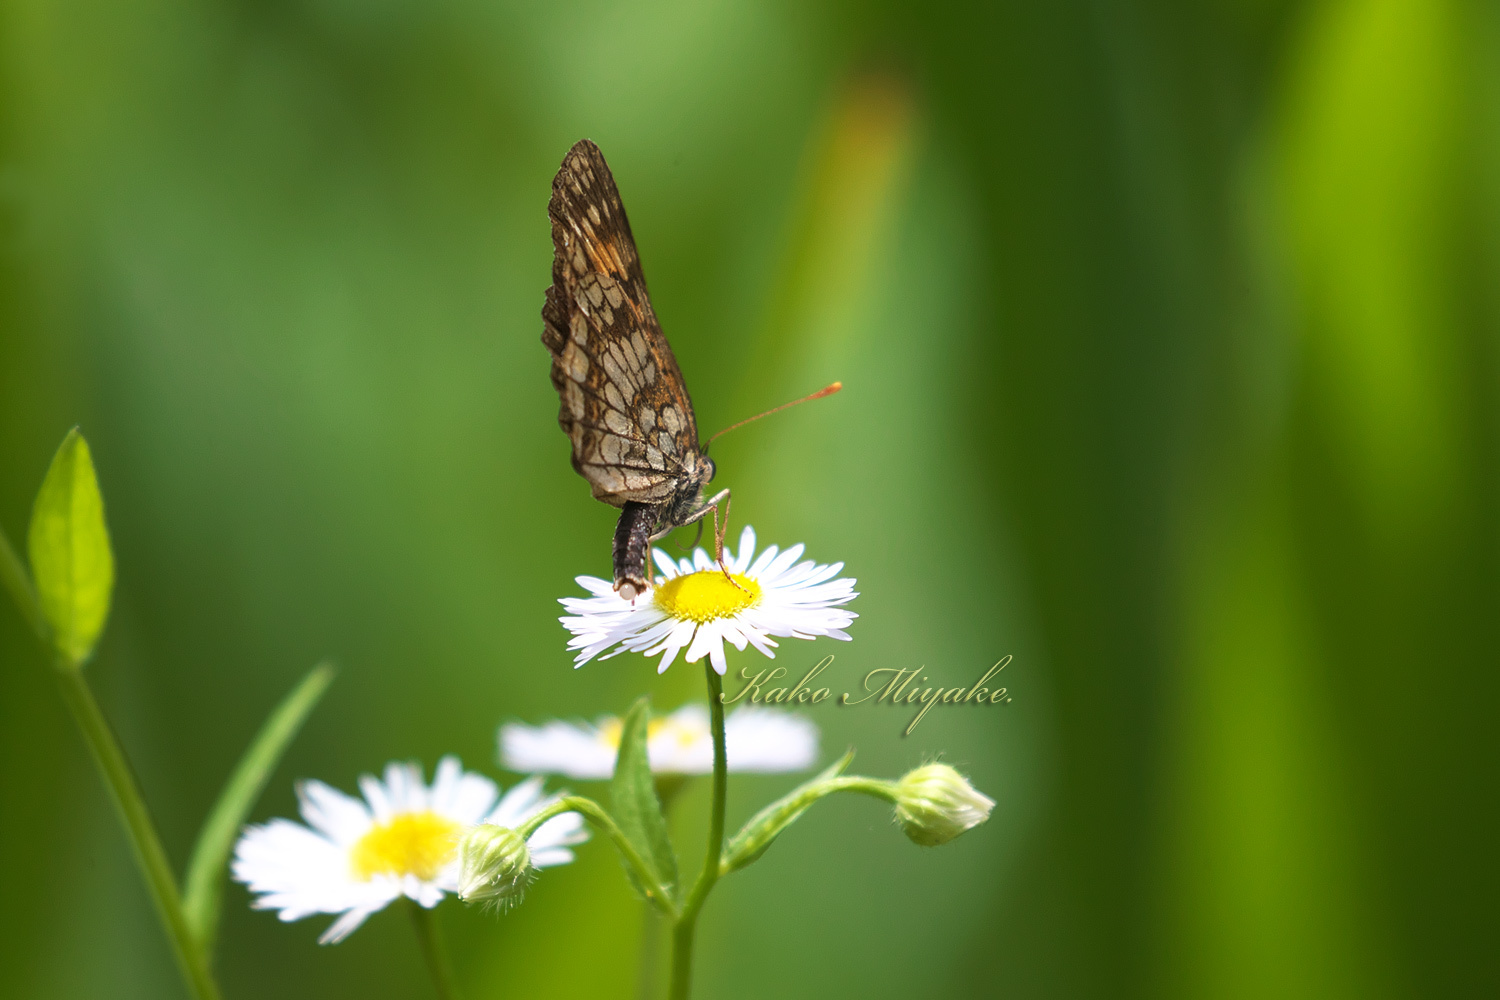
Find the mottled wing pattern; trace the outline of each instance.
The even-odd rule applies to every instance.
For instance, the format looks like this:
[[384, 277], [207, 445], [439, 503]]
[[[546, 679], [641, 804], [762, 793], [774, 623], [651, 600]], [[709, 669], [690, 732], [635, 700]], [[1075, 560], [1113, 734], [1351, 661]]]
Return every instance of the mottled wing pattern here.
[[553, 283], [545, 295], [543, 342], [553, 356], [551, 378], [561, 398], [559, 422], [571, 440], [573, 467], [590, 483], [594, 497], [619, 507], [627, 501], [658, 503], [670, 498], [683, 474], [683, 459], [698, 452], [698, 441], [694, 413], [679, 368], [654, 315], [631, 230], [612, 175], [596, 145], [584, 139], [571, 148], [555, 178], [549, 208], [554, 246]]

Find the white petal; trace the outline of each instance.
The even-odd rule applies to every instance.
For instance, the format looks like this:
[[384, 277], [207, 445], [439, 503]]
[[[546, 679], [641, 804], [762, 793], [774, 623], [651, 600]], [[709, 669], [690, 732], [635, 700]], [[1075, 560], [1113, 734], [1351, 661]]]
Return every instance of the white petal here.
[[563, 774], [576, 779], [608, 779], [613, 773], [616, 750], [602, 738], [594, 727], [554, 720], [537, 728], [518, 723], [508, 723], [500, 729], [501, 762], [508, 770], [524, 773]]
[[767, 581], [773, 582], [795, 563], [801, 556], [805, 547], [801, 542], [790, 547], [775, 558], [766, 569], [763, 574]]
[[462, 773], [444, 799], [439, 800], [436, 787], [432, 793], [432, 810], [440, 815], [466, 826], [476, 824], [490, 811], [499, 793], [496, 784], [486, 777], [472, 773]]
[[419, 880], [412, 876], [407, 876], [403, 881], [403, 894], [410, 898], [426, 909], [434, 908], [444, 897], [444, 891], [432, 882]]
[[754, 530], [751, 526], [747, 525], [742, 530], [738, 555], [731, 565], [734, 572], [743, 574], [749, 568], [754, 553], [756, 538]]
[[769, 773], [796, 771], [810, 767], [817, 757], [818, 728], [811, 720], [788, 712], [753, 705], [738, 708], [725, 720], [726, 760], [730, 770], [738, 772]]
[[666, 579], [671, 579], [678, 575], [678, 568], [676, 563], [669, 554], [659, 548], [653, 548], [652, 553], [653, 560]]
[[506, 827], [515, 827], [535, 810], [541, 797], [544, 780], [541, 776], [534, 775], [518, 784], [504, 794], [495, 808], [484, 822]]
[[779, 550], [777, 545], [771, 545], [761, 553], [746, 574], [754, 579], [760, 580], [765, 574], [765, 570], [775, 559]]
[[364, 803], [319, 781], [311, 780], [298, 783], [299, 812], [310, 825], [340, 845], [350, 846], [367, 832], [373, 823], [371, 812]]
[[530, 856], [533, 865], [538, 868], [550, 867], [571, 862], [575, 857], [574, 852], [566, 848], [558, 847], [532, 851]]
[[332, 924], [317, 940], [320, 945], [336, 944], [345, 939], [365, 921], [372, 914], [382, 907], [350, 910]]
[[689, 663], [696, 662], [709, 654], [710, 649], [717, 645], [722, 651], [722, 641], [719, 633], [718, 622], [711, 621], [699, 624], [693, 638], [684, 657], [685, 661]]
[[357, 782], [376, 822], [386, 823], [396, 811], [386, 784], [372, 775], [359, 775]]
[[528, 849], [535, 851], [542, 851], [570, 846], [589, 840], [589, 832], [582, 817], [577, 813], [569, 812], [553, 817], [542, 824], [527, 840]]

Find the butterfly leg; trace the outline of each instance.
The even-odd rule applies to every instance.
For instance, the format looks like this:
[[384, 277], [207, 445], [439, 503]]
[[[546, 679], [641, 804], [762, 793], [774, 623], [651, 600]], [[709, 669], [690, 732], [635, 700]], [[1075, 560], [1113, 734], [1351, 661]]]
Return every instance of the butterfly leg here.
[[[723, 559], [724, 542], [729, 526], [729, 516], [731, 504], [731, 492], [727, 487], [708, 501], [709, 508], [712, 512], [715, 548], [715, 558], [726, 579], [739, 589], [745, 590], [733, 577]], [[724, 506], [724, 519], [721, 527], [719, 520], [718, 505], [721, 500]]]
[[[712, 516], [715, 551], [715, 559], [726, 578], [738, 589], [745, 590], [733, 577], [723, 559], [723, 544], [728, 529], [731, 491], [726, 488], [706, 501], [690, 516], [682, 521], [677, 527], [684, 527], [695, 522], [701, 526], [703, 518]], [[718, 507], [721, 502], [724, 506], [724, 520], [721, 528]]]

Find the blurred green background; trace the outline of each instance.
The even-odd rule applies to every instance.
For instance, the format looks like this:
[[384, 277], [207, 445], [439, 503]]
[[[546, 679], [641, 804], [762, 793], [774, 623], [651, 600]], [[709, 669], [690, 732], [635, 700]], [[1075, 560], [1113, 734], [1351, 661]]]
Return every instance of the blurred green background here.
[[[120, 567], [115, 612], [92, 674], [179, 865], [220, 783], [270, 706], [320, 657], [343, 668], [254, 814], [291, 813], [293, 779], [313, 775], [350, 790], [359, 771], [450, 752], [493, 775], [496, 724], [622, 710], [643, 690], [665, 709], [701, 695], [701, 672], [680, 663], [661, 678], [638, 656], [571, 669], [555, 602], [579, 572], [605, 574], [613, 515], [569, 468], [538, 332], [551, 255], [545, 210], [551, 174], [576, 138], [599, 141], [620, 180], [659, 312], [708, 431], [840, 377], [845, 393], [727, 437], [715, 451], [738, 520], [859, 577], [855, 642], [784, 643], [788, 667], [839, 654], [829, 676], [852, 688], [866, 669], [917, 665], [959, 684], [1007, 652], [1014, 703], [994, 710], [934, 710], [908, 739], [894, 710], [817, 708], [826, 759], [852, 743], [860, 772], [891, 776], [940, 752], [1000, 801], [990, 824], [944, 849], [915, 849], [873, 801], [829, 801], [711, 898], [701, 930], [699, 997], [1490, 997], [1499, 993], [1495, 711], [1500, 535], [1500, 8], [1457, 0], [1055, 0], [1045, 3], [506, 3], [469, 0], [13, 0], [0, 11], [0, 522], [18, 540], [52, 451], [76, 422], [94, 445]], [[17, 997], [176, 997], [183, 992], [107, 801], [17, 614], [0, 609], [0, 994]], [[499, 921], [449, 901], [440, 911], [468, 995], [631, 996], [641, 913], [606, 846], [594, 843]], [[403, 915], [385, 912], [337, 948], [313, 944], [324, 919], [282, 926], [230, 888], [218, 965], [227, 996], [426, 997], [431, 990]], [[788, 775], [731, 781], [731, 825], [796, 781]], [[696, 867], [707, 791], [699, 781], [678, 807], [679, 851]]]

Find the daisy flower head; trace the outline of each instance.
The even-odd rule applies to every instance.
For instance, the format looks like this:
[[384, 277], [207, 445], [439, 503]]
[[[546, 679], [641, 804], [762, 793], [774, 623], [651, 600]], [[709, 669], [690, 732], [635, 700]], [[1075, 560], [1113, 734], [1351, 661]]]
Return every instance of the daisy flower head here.
[[[463, 770], [456, 756], [443, 757], [429, 787], [416, 763], [389, 763], [382, 779], [366, 774], [359, 779], [362, 801], [315, 780], [298, 784], [299, 810], [306, 825], [282, 818], [247, 827], [236, 846], [231, 871], [256, 897], [254, 908], [278, 910], [282, 921], [295, 921], [319, 912], [340, 915], [318, 940], [323, 945], [346, 938], [371, 915], [404, 895], [429, 909], [459, 887], [458, 841], [467, 830], [484, 822], [512, 828], [559, 797], [544, 795], [542, 777], [527, 778], [500, 798], [498, 787], [488, 778]], [[543, 823], [527, 841], [533, 866], [545, 867], [573, 860], [571, 846], [588, 839], [581, 815], [566, 812]]]
[[[619, 717], [603, 716], [594, 724], [553, 720], [539, 726], [507, 722], [499, 732], [501, 763], [507, 769], [524, 773], [561, 774], [577, 780], [608, 779], [613, 775], [623, 725]], [[736, 708], [725, 720], [727, 770], [742, 773], [776, 773], [800, 771], [812, 766], [818, 751], [818, 727], [809, 719], [783, 710], [751, 705]], [[699, 775], [713, 772], [713, 745], [708, 708], [692, 702], [671, 713], [651, 718], [647, 728], [647, 751], [652, 773], [660, 775]]]
[[575, 668], [596, 657], [608, 658], [630, 650], [651, 657], [661, 655], [658, 671], [663, 673], [680, 653], [689, 664], [707, 656], [719, 675], [726, 674], [725, 641], [742, 650], [749, 644], [774, 659], [775, 637], [809, 639], [824, 635], [846, 641], [851, 638], [844, 630], [858, 615], [841, 607], [856, 597], [853, 578], [838, 578], [844, 563], [826, 565], [800, 560], [805, 547], [799, 543], [781, 552], [773, 544], [756, 556], [754, 530], [747, 526], [742, 532], [738, 554], [725, 550], [725, 564], [734, 580], [728, 579], [713, 558], [700, 546], [690, 557], [677, 561], [659, 548], [651, 552], [661, 576], [654, 577], [650, 591], [629, 602], [621, 597], [609, 581], [582, 575], [576, 581], [594, 596], [559, 600], [569, 613], [558, 620], [573, 634], [567, 648], [577, 650]]

